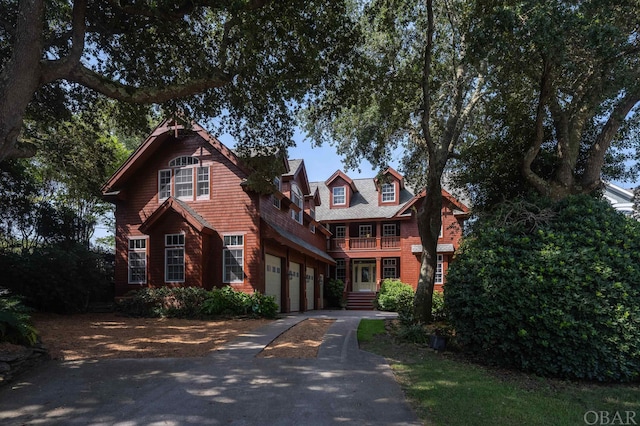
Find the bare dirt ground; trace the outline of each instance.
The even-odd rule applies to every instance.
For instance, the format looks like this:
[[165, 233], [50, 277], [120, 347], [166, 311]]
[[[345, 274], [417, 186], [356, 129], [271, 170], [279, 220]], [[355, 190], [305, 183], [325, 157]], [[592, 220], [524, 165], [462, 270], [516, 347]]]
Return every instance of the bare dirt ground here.
[[331, 319], [306, 319], [292, 327], [270, 343], [267, 347], [256, 356], [260, 358], [316, 358], [319, 348], [328, 329], [336, 320]]
[[[33, 322], [40, 334], [42, 342], [52, 358], [67, 361], [90, 359], [187, 357], [204, 357], [241, 334], [255, 329], [267, 324], [270, 320], [260, 319], [235, 319], [206, 321], [166, 318], [133, 318], [111, 313], [85, 314], [64, 316], [60, 315], [39, 313], [33, 316]], [[326, 331], [335, 320], [307, 319], [283, 333], [261, 352], [258, 356], [268, 358], [315, 358]]]
[[195, 357], [204, 356], [243, 333], [258, 328], [270, 321], [262, 319], [237, 319], [206, 321], [165, 318], [132, 318], [110, 313], [72, 315], [38, 314], [33, 315], [33, 321], [40, 334], [43, 343], [49, 350], [50, 356], [55, 359], [68, 360], [128, 358]]

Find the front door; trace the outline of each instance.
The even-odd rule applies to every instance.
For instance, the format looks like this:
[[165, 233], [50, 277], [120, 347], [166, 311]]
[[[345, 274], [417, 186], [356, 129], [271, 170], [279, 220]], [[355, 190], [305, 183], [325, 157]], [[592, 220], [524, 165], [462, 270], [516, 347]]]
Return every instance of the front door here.
[[353, 276], [353, 291], [367, 291], [376, 292], [376, 278], [375, 263], [357, 263], [354, 265]]

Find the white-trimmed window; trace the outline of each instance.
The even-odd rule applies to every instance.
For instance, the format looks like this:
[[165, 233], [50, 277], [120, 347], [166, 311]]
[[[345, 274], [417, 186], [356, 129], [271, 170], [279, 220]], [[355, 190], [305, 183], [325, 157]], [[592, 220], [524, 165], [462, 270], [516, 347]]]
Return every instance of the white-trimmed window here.
[[210, 193], [210, 181], [209, 166], [199, 167], [196, 170], [197, 179], [196, 180], [196, 195], [198, 199], [209, 199]]
[[300, 224], [304, 223], [303, 222], [303, 214], [302, 210], [303, 206], [303, 200], [302, 193], [298, 186], [292, 183], [291, 190], [291, 201], [300, 209], [297, 211], [291, 208], [291, 216], [294, 220]]
[[440, 231], [439, 238], [442, 238], [443, 236], [444, 222], [442, 220], [443, 219], [441, 215], [441, 226]]
[[164, 200], [171, 196], [171, 169], [159, 170], [158, 183], [158, 194], [159, 200]]
[[165, 282], [185, 282], [185, 234], [167, 234], [165, 237]]
[[[281, 201], [276, 195], [272, 195], [272, 202], [274, 206], [278, 209], [282, 208], [281, 207]], [[279, 177], [275, 177], [273, 181], [275, 188], [278, 192], [281, 192], [281, 181]]]
[[346, 203], [346, 194], [345, 187], [334, 187], [332, 190], [333, 200], [333, 204], [336, 205], [345, 205]]
[[146, 238], [129, 238], [128, 255], [128, 284], [145, 284], [147, 281]]
[[335, 238], [346, 238], [346, 226], [342, 225], [337, 225], [335, 228]]
[[225, 235], [223, 238], [224, 242], [223, 257], [223, 282], [228, 283], [242, 283], [244, 280], [244, 235]]
[[372, 226], [370, 225], [360, 225], [359, 228], [359, 236], [360, 238], [371, 237], [372, 235]]
[[397, 228], [395, 224], [383, 224], [383, 229], [382, 229], [384, 238], [385, 237], [389, 237], [396, 236], [396, 230]]
[[180, 199], [184, 199], [189, 200], [193, 199], [193, 168], [183, 168], [181, 169], [176, 169], [174, 177], [175, 183], [175, 190], [176, 196]]
[[395, 184], [391, 183], [385, 183], [381, 185], [382, 202], [391, 202], [395, 201]]
[[189, 156], [180, 156], [182, 157], [177, 157], [170, 161], [169, 163], [169, 167], [181, 167], [200, 164], [198, 158]]
[[437, 262], [435, 276], [435, 284], [443, 284], [443, 255], [438, 253], [437, 258]]
[[346, 268], [345, 259], [336, 259], [336, 274], [335, 278], [338, 279], [342, 280], [344, 284], [346, 278]]
[[391, 278], [392, 279], [397, 278], [397, 262], [395, 258], [390, 258], [386, 259], [383, 259], [383, 279]]

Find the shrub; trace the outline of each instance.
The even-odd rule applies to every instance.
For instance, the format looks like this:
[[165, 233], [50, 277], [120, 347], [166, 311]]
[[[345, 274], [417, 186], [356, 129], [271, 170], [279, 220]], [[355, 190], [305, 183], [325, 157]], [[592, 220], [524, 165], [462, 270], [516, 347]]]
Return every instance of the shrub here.
[[[546, 209], [528, 209], [514, 212], [514, 204], [504, 207], [494, 215], [478, 222], [471, 237], [465, 240], [449, 270], [445, 287], [445, 299], [450, 322], [455, 328], [458, 341], [466, 351], [479, 355], [489, 363], [517, 368], [545, 376], [604, 381], [628, 381], [637, 379], [640, 369], [640, 230], [640, 223], [625, 217], [603, 202], [581, 196], [569, 198]], [[507, 216], [531, 219], [506, 222], [502, 219]]]
[[201, 314], [212, 316], [227, 315], [231, 316], [246, 315], [251, 315], [269, 318], [274, 318], [277, 316], [279, 309], [274, 297], [264, 295], [260, 293], [248, 294], [235, 290], [228, 285], [220, 289], [214, 289], [208, 293], [206, 300], [202, 303]]
[[344, 283], [342, 280], [329, 278], [324, 285], [324, 296], [327, 300], [328, 307], [340, 308], [342, 303], [344, 288]]
[[435, 322], [442, 321], [446, 321], [447, 318], [445, 308], [444, 297], [444, 293], [439, 291], [435, 291], [433, 295], [432, 304], [432, 320]]
[[[376, 297], [375, 304], [376, 308], [383, 311], [392, 311], [397, 312], [399, 307], [399, 303], [401, 300], [404, 304], [409, 299], [411, 300], [411, 304], [413, 303], [414, 291], [411, 286], [398, 280], [389, 279], [385, 279], [381, 284], [379, 292]], [[407, 307], [403, 305], [402, 308]]]
[[36, 343], [38, 335], [36, 330], [31, 323], [31, 319], [29, 314], [30, 310], [22, 304], [19, 298], [10, 296], [7, 290], [0, 289], [0, 342], [6, 342], [14, 344], [31, 346]]
[[3, 272], [3, 284], [15, 294], [21, 296], [25, 304], [40, 311], [63, 313], [74, 313], [85, 312], [91, 302], [113, 300], [113, 272], [103, 253], [94, 252], [81, 245], [60, 244], [38, 248], [29, 253], [19, 253], [8, 251], [0, 253], [0, 268]]

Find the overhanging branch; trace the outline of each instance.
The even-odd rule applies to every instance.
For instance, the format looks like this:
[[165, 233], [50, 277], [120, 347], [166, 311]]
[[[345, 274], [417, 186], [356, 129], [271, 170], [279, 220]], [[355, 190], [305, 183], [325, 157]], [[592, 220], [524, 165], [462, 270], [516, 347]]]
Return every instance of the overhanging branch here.
[[187, 97], [210, 89], [224, 86], [232, 82], [232, 76], [221, 72], [217, 73], [206, 78], [200, 78], [182, 83], [177, 83], [160, 87], [136, 87], [123, 84], [109, 79], [81, 65], [72, 70], [66, 80], [77, 83], [116, 100], [132, 103], [144, 104], [165, 102], [173, 99]]

